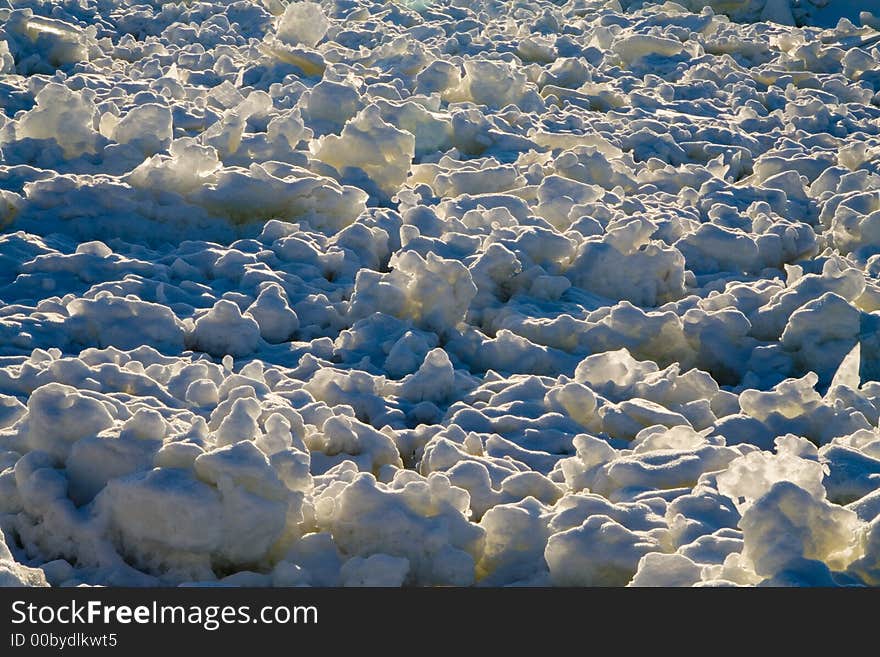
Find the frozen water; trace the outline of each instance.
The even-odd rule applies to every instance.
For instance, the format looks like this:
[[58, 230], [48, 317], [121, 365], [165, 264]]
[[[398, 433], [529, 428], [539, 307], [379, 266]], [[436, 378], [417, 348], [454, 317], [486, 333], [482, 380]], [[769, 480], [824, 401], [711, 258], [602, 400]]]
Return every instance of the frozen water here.
[[175, 585], [187, 583], [340, 586], [463, 585], [668, 586], [880, 584], [880, 56], [880, 3], [773, 0], [410, 2], [355, 0], [170, 3], [8, 0], [0, 11], [0, 585]]

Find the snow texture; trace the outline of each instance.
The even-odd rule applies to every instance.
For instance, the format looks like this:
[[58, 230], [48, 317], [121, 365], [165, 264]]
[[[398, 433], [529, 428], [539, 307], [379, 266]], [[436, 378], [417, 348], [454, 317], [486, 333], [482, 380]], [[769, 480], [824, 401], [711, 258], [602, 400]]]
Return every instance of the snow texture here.
[[0, 586], [250, 584], [285, 586], [573, 586], [880, 585], [880, 17], [879, 3], [796, 0], [567, 1], [291, 0], [181, 2], [2, 0], [0, 15]]

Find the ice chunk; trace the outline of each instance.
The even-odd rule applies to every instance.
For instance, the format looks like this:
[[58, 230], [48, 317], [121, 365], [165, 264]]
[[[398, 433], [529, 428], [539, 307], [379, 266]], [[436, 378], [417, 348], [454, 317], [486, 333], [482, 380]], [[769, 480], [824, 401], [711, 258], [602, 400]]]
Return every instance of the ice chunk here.
[[744, 513], [741, 524], [745, 543], [744, 555], [754, 564], [755, 573], [767, 577], [776, 574], [798, 559], [812, 559], [825, 562], [829, 567], [839, 570], [845, 568], [858, 556], [856, 548], [860, 523], [853, 512], [818, 498], [790, 481], [778, 481]]
[[49, 383], [34, 390], [28, 400], [27, 429], [27, 443], [30, 449], [43, 451], [60, 460], [66, 459], [71, 447], [80, 439], [96, 435], [113, 424], [114, 420], [107, 407], [98, 399], [86, 395], [72, 387], [56, 383]]
[[[482, 553], [485, 530], [468, 522], [463, 513], [467, 506], [467, 495], [463, 490], [450, 487], [447, 478], [436, 474], [426, 481], [418, 478], [397, 489], [390, 489], [379, 483], [369, 474], [360, 474], [341, 490], [324, 511], [324, 501], [319, 501], [317, 510], [319, 524], [326, 523], [338, 545], [352, 555], [365, 557], [379, 553], [409, 559], [412, 583], [423, 584], [465, 585], [474, 582], [476, 562]], [[422, 539], [431, 535], [430, 541]]]
[[560, 586], [623, 586], [630, 582], [638, 568], [639, 562], [644, 555], [659, 549], [655, 541], [631, 531], [606, 515], [592, 515], [578, 527], [554, 534], [549, 539], [545, 552], [545, 556], [553, 583]]
[[403, 251], [395, 255], [389, 264], [394, 269], [385, 275], [363, 269], [358, 273], [351, 301], [351, 313], [355, 318], [365, 317], [377, 310], [398, 317], [411, 319], [420, 327], [439, 332], [448, 332], [464, 319], [468, 307], [477, 292], [470, 273], [466, 267], [459, 262], [441, 258], [431, 252], [425, 260], [415, 251]]
[[232, 405], [228, 413], [223, 418], [213, 436], [215, 445], [219, 447], [235, 444], [244, 441], [259, 441], [263, 436], [257, 421], [262, 410], [258, 401], [250, 396], [232, 400]]
[[455, 375], [453, 367], [446, 352], [442, 349], [436, 348], [429, 352], [416, 372], [405, 377], [399, 384], [386, 386], [391, 391], [411, 401], [431, 401], [442, 402], [452, 397], [456, 387]]
[[589, 356], [579, 363], [575, 371], [574, 376], [577, 382], [587, 384], [595, 391], [608, 397], [615, 398], [621, 394], [626, 394], [636, 382], [642, 379], [647, 375], [659, 371], [658, 365], [650, 361], [637, 361], [626, 348]]
[[191, 334], [187, 336], [187, 342], [192, 344], [193, 348], [209, 353], [215, 356], [231, 355], [236, 357], [248, 355], [257, 349], [261, 339], [260, 328], [256, 320], [248, 315], [242, 315], [240, 308], [231, 301], [222, 299], [217, 301], [211, 309], [196, 320]]
[[360, 557], [354, 557], [345, 563], [340, 572], [343, 587], [400, 587], [406, 579], [410, 566], [408, 559], [384, 554], [374, 554], [366, 558]]
[[466, 98], [478, 104], [483, 104], [493, 108], [500, 108], [511, 103], [527, 110], [538, 109], [542, 103], [540, 98], [523, 71], [517, 69], [507, 62], [498, 62], [485, 59], [468, 59], [463, 63], [464, 73], [460, 87], [452, 97]]
[[652, 552], [642, 557], [635, 575], [629, 585], [635, 587], [682, 587], [691, 586], [701, 580], [702, 568], [686, 556], [679, 554], [667, 554], [659, 552]]
[[732, 461], [726, 470], [718, 474], [717, 479], [719, 492], [731, 498], [741, 510], [745, 510], [769, 491], [777, 482], [786, 481], [796, 484], [800, 489], [807, 491], [818, 499], [825, 498], [825, 489], [822, 483], [824, 473], [822, 464], [815, 459], [807, 459], [781, 450], [776, 456], [765, 452], [752, 452]]
[[19, 401], [15, 397], [7, 395], [0, 395], [0, 429], [8, 427], [14, 424], [26, 414], [27, 410], [26, 406]]
[[299, 327], [299, 320], [295, 312], [290, 308], [286, 294], [281, 286], [274, 284], [269, 284], [264, 287], [257, 298], [245, 314], [254, 318], [259, 326], [260, 334], [264, 340], [270, 343], [280, 343], [289, 340]]
[[183, 325], [168, 307], [140, 300], [136, 297], [118, 297], [107, 291], [101, 291], [92, 299], [82, 298], [71, 301], [68, 305], [70, 317], [67, 322], [72, 339], [82, 345], [102, 347], [113, 346], [124, 349], [131, 349], [143, 345], [150, 345], [167, 352], [179, 352], [183, 349], [184, 335]]
[[684, 271], [685, 259], [679, 251], [655, 241], [646, 240], [634, 233], [636, 221], [609, 233], [604, 238], [588, 240], [584, 242], [566, 275], [574, 285], [607, 297], [617, 299], [626, 299], [639, 306], [655, 306], [681, 297], [684, 293]]
[[116, 526], [125, 540], [131, 541], [136, 545], [140, 542], [156, 543], [168, 549], [196, 552], [216, 550], [221, 540], [222, 528], [218, 520], [223, 515], [219, 493], [213, 488], [197, 480], [183, 469], [157, 469], [128, 478], [111, 481], [101, 494], [98, 503], [105, 506], [110, 522]]
[[670, 57], [680, 54], [684, 46], [677, 40], [651, 35], [631, 35], [618, 40], [613, 46], [613, 50], [625, 63], [630, 64], [642, 58], [653, 55], [657, 55], [665, 57]]
[[326, 135], [310, 146], [315, 156], [344, 174], [347, 169], [359, 169], [389, 196], [397, 192], [408, 176], [415, 149], [415, 139], [412, 134], [398, 129], [382, 120], [379, 108], [373, 105], [366, 108], [344, 125], [341, 135]]
[[545, 509], [533, 499], [526, 499], [518, 504], [499, 504], [488, 511], [479, 523], [486, 530], [486, 546], [478, 567], [478, 574], [482, 584], [486, 585], [492, 582], [509, 582], [528, 579], [546, 568], [544, 561], [544, 552], [549, 534]]
[[15, 61], [9, 49], [8, 43], [4, 40], [0, 40], [0, 74], [7, 74], [15, 72]]
[[121, 144], [132, 144], [139, 148], [145, 155], [150, 156], [167, 149], [170, 145], [173, 137], [172, 126], [172, 112], [168, 107], [154, 103], [148, 103], [135, 107], [124, 116], [115, 127], [111, 135], [114, 140]]
[[689, 426], [688, 420], [682, 415], [668, 410], [659, 404], [643, 399], [634, 398], [616, 405], [603, 407], [602, 421], [604, 430], [611, 436], [627, 440], [634, 438], [642, 429], [656, 425], [671, 427], [679, 425]]
[[90, 47], [93, 43], [94, 32], [88, 28], [84, 29], [70, 20], [64, 20], [37, 15], [22, 11], [17, 11], [5, 17], [4, 34], [14, 46], [14, 52], [18, 61], [18, 72], [24, 75], [36, 73], [51, 74], [58, 67], [67, 67], [78, 62], [88, 62]]
[[808, 368], [820, 375], [820, 382], [829, 383], [844, 358], [857, 343], [860, 329], [860, 315], [858, 310], [840, 296], [829, 292], [819, 298], [804, 305], [792, 314], [782, 335], [781, 343], [788, 350], [796, 352], [796, 358], [804, 370]]
[[364, 107], [363, 99], [356, 88], [351, 85], [324, 79], [313, 87], [305, 94], [300, 102], [305, 104], [305, 108], [311, 125], [321, 126], [325, 125], [330, 128], [330, 132], [338, 133], [350, 119], [354, 118]]
[[313, 48], [324, 36], [330, 24], [319, 3], [310, 1], [296, 0], [287, 5], [279, 20], [276, 32], [279, 39], [285, 43], [300, 44]]
[[[70, 481], [69, 495], [77, 504], [82, 505], [92, 500], [109, 481], [134, 473], [152, 469], [154, 455], [161, 445], [165, 430], [164, 421], [158, 413], [145, 409], [141, 409], [126, 422], [120, 436], [87, 436], [73, 444], [66, 464], [67, 474]], [[145, 424], [155, 424], [155, 427], [146, 427]]]
[[876, 518], [869, 523], [860, 536], [859, 552], [863, 555], [849, 565], [847, 572], [856, 576], [870, 586], [877, 586], [880, 581], [880, 521]]
[[767, 0], [767, 1], [760, 15], [761, 20], [774, 22], [785, 25], [796, 25], [789, 0]]
[[827, 469], [827, 475], [823, 482], [828, 494], [828, 498], [837, 504], [847, 504], [865, 496], [880, 488], [880, 460], [872, 457], [857, 450], [832, 443], [822, 448], [819, 453], [821, 461]]
[[401, 459], [395, 443], [389, 436], [355, 419], [342, 416], [334, 416], [327, 419], [323, 424], [320, 438], [316, 441], [320, 451], [329, 456], [344, 454], [354, 456], [363, 456], [368, 470], [376, 473], [384, 465], [401, 466]]
[[31, 568], [17, 562], [14, 558], [8, 547], [4, 533], [0, 528], [0, 586], [9, 587], [50, 586], [42, 569]]
[[54, 139], [64, 151], [65, 157], [72, 158], [85, 153], [94, 153], [97, 149], [99, 135], [92, 127], [95, 110], [94, 104], [85, 96], [71, 91], [68, 87], [56, 82], [49, 82], [35, 97], [36, 105], [19, 119], [16, 133], [17, 139]]
[[210, 176], [220, 167], [220, 162], [215, 148], [201, 145], [192, 138], [184, 137], [173, 141], [169, 148], [170, 158], [157, 155], [146, 160], [128, 175], [128, 181], [132, 186], [145, 189], [169, 189], [184, 194], [189, 193], [208, 181]]

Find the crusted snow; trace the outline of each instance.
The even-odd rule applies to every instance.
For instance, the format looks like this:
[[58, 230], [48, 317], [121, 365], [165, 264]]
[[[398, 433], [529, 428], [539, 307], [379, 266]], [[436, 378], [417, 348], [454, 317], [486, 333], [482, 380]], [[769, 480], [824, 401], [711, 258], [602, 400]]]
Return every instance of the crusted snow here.
[[878, 585], [880, 581], [880, 39], [877, 3], [771, 0], [665, 2], [502, 0], [143, 2], [0, 0], [0, 585], [274, 585], [278, 586], [523, 585], [583, 586]]

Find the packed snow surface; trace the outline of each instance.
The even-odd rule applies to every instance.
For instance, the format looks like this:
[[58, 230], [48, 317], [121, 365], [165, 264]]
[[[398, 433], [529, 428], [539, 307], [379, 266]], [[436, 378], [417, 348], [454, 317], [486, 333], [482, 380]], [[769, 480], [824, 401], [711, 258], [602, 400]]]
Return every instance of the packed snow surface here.
[[599, 0], [218, 1], [0, 0], [0, 585], [598, 585], [880, 585], [880, 35], [875, 3], [828, 0], [686, 0], [656, 4]]

